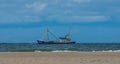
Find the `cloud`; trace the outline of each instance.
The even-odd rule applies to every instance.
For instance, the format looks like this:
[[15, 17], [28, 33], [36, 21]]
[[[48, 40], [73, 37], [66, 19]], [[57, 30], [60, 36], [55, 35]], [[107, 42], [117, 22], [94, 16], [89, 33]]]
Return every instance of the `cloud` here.
[[40, 12], [44, 10], [47, 6], [47, 5], [48, 4], [39, 2], [35, 2], [31, 4], [26, 4], [26, 7], [30, 9], [32, 9], [37, 12]]
[[53, 21], [57, 21], [56, 20], [60, 22], [71, 22], [69, 23], [74, 22], [76, 23], [77, 21], [77, 23], [82, 22], [103, 22], [108, 21], [110, 17], [108, 16], [64, 16], [52, 15], [54, 16], [50, 16], [46, 19]]
[[37, 22], [35, 21], [41, 22], [48, 21], [69, 22], [99, 22], [107, 21], [112, 18], [114, 20], [120, 17], [119, 12], [120, 5], [118, 0], [17, 0], [10, 0], [12, 1], [7, 0], [5, 1], [0, 1], [0, 23], [17, 23], [22, 22], [20, 23], [29, 22]]
[[9, 15], [5, 16], [1, 16], [0, 21], [1, 19], [0, 24], [4, 24], [15, 23], [17, 24], [22, 23], [26, 23], [37, 22], [41, 22], [43, 20], [39, 17], [35, 16], [29, 16], [25, 15], [27, 16], [23, 16], [19, 15], [21, 16], [12, 15]]
[[105, 21], [106, 21], [110, 18], [107, 16], [83, 16], [81, 17], [77, 16], [74, 18], [79, 18], [80, 20], [86, 22], [84, 21], [89, 22], [97, 22], [100, 21], [98, 22]]
[[73, 2], [83, 3], [84, 2], [91, 2], [93, 0], [73, 0]]

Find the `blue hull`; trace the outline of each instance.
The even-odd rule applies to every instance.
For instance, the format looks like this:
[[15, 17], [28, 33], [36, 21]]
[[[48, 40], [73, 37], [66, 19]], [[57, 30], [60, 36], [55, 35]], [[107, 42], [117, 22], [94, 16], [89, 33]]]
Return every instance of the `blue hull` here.
[[38, 44], [75, 44], [77, 42], [68, 42], [70, 43], [64, 42], [60, 42], [48, 41], [50, 42], [41, 41], [37, 40]]

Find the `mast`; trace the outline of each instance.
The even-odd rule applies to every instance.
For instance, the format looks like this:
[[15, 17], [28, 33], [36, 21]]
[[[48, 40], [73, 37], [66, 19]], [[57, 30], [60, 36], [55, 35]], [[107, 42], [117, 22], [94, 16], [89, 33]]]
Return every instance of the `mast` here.
[[67, 43], [71, 42], [70, 34], [70, 30], [65, 37], [66, 39], [66, 41]]
[[70, 39], [70, 30], [71, 32], [70, 28], [67, 34], [66, 33], [66, 38]]
[[66, 38], [70, 38], [70, 32], [68, 32], [68, 35], [67, 33]]
[[46, 34], [45, 32], [46, 37], [46, 41], [49, 41], [48, 33], [49, 31], [47, 27], [46, 30]]
[[68, 32], [68, 38], [70, 38], [70, 32]]

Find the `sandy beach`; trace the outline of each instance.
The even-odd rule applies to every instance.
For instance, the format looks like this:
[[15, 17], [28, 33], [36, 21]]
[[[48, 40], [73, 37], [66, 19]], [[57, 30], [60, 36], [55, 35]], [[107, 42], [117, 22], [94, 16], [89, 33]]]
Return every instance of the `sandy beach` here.
[[120, 64], [120, 53], [118, 52], [1, 52], [0, 55], [0, 64]]

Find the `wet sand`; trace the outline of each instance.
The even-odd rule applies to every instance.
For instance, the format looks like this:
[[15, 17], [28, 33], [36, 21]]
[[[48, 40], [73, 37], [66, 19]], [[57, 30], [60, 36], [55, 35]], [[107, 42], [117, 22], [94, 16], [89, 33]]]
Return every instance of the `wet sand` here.
[[120, 52], [0, 52], [0, 64], [120, 64]]

